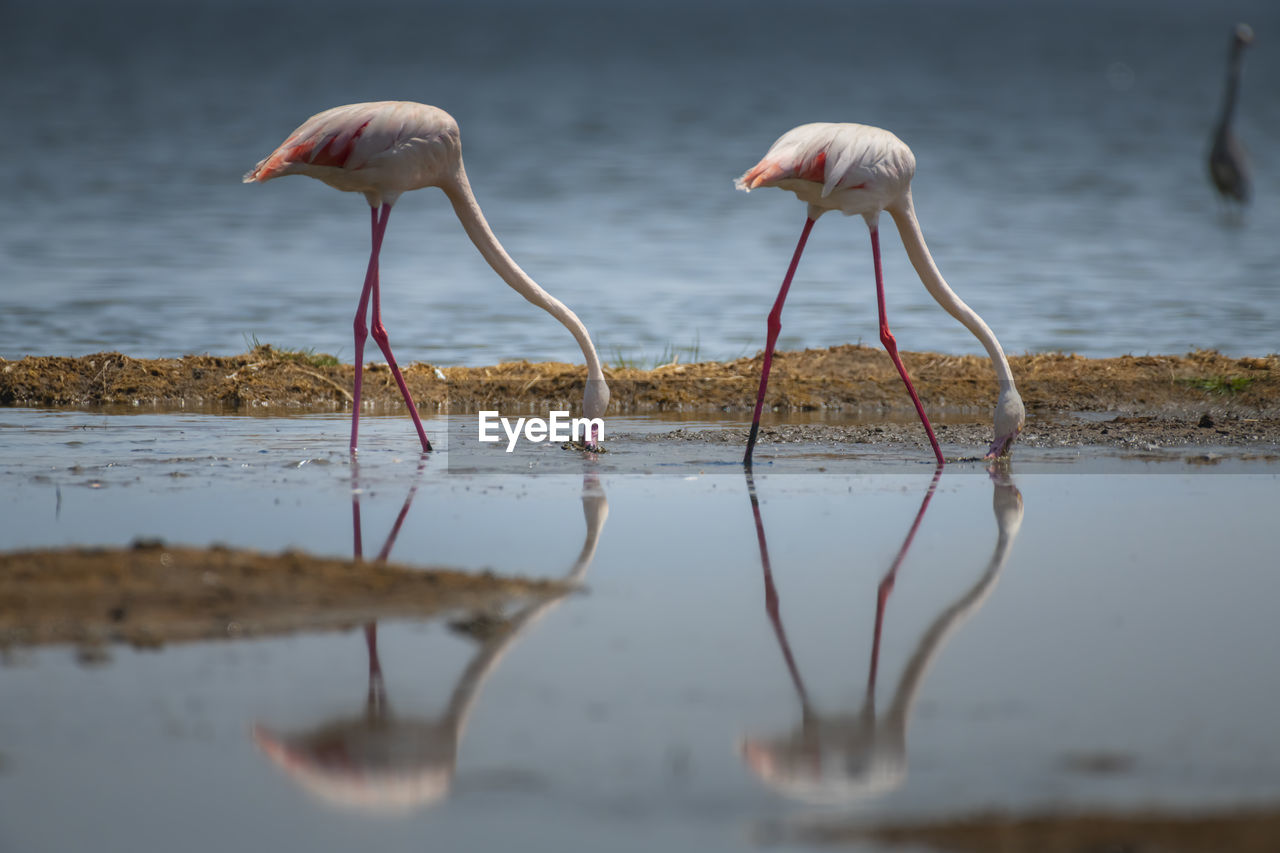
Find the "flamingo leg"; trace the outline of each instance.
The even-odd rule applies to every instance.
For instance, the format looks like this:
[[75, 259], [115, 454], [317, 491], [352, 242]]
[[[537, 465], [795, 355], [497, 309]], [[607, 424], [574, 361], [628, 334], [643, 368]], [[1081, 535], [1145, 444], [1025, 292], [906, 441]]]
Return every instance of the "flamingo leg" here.
[[385, 687], [377, 649], [377, 621], [364, 624], [364, 630], [368, 655], [369, 675], [366, 709], [366, 714], [369, 719], [378, 719], [385, 716], [387, 704]]
[[757, 536], [764, 581], [766, 610], [793, 683], [799, 697], [805, 717], [810, 717], [812, 713], [808, 694], [798, 669], [781, 620], [779, 598], [773, 578], [765, 533], [757, 493], [750, 469], [746, 473], [749, 494]]
[[873, 698], [876, 684], [883, 618], [886, 604], [895, 584], [897, 573], [912, 543], [936, 489], [944, 467], [940, 463], [936, 469], [912, 524], [891, 566], [879, 584], [877, 594], [877, 606], [874, 627], [872, 651], [868, 679], [867, 696]]
[[[378, 562], [386, 562], [416, 494], [418, 486], [418, 480], [416, 477], [398, 514], [385, 542], [377, 557]], [[425, 466], [425, 454], [420, 461], [417, 471], [417, 477], [420, 477]]]
[[353, 558], [355, 562], [363, 562], [362, 535], [362, 526], [360, 510], [360, 488], [358, 484], [358, 463], [354, 454], [351, 459], [352, 486], [351, 490], [353, 537]]
[[368, 305], [374, 282], [377, 276], [378, 258], [386, 225], [386, 216], [380, 222], [377, 208], [371, 208], [372, 249], [364, 283], [353, 324], [354, 338], [354, 374], [353, 407], [350, 447], [351, 454], [357, 452], [357, 443], [362, 394], [363, 362], [364, 345], [368, 335], [366, 320]]
[[378, 345], [386, 360], [409, 411], [424, 451], [431, 451], [431, 446], [420, 419], [417, 409], [393, 355], [385, 327], [382, 322], [380, 308], [380, 288], [377, 261], [391, 208], [390, 204], [383, 204], [381, 218], [375, 229], [375, 242], [373, 259], [371, 263], [372, 278], [371, 283], [372, 309], [370, 334]]
[[878, 232], [877, 226], [870, 226], [870, 233], [874, 266], [879, 317], [880, 339], [890, 356], [909, 393], [926, 432], [939, 466], [945, 465], [945, 461], [932, 427], [906, 370], [898, 354], [896, 340], [890, 331], [887, 320]]
[[749, 469], [752, 464], [753, 449], [757, 439], [760, 421], [774, 349], [781, 327], [780, 319], [783, 305], [800, 258], [815, 221], [813, 217], [807, 217], [803, 229], [774, 305], [767, 319], [767, 338], [757, 399], [754, 410], [753, 418], [743, 462]]

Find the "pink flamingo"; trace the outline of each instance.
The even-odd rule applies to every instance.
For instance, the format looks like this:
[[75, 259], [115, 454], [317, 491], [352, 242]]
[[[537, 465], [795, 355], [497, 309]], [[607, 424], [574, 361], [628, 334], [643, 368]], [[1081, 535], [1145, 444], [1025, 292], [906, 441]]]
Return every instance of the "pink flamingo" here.
[[879, 247], [878, 222], [880, 211], [888, 211], [895, 222], [909, 257], [928, 292], [983, 343], [992, 361], [1000, 389], [995, 412], [995, 438], [987, 454], [988, 459], [1006, 454], [1025, 423], [1025, 410], [1004, 352], [988, 325], [949, 288], [929, 254], [915, 214], [910, 187], [915, 168], [914, 154], [893, 133], [870, 126], [854, 124], [813, 123], [794, 128], [776, 140], [761, 161], [735, 182], [745, 192], [760, 187], [777, 187], [793, 192], [809, 206], [806, 222], [767, 323], [767, 337], [760, 386], [743, 464], [751, 465], [773, 352], [781, 326], [780, 317], [786, 295], [811, 230], [818, 217], [831, 210], [863, 216], [870, 231], [879, 313], [880, 338], [907, 388], [940, 465], [945, 461], [921, 402], [898, 355], [896, 342], [887, 324]]
[[[573, 312], [534, 282], [508, 255], [490, 229], [473, 194], [462, 161], [459, 129], [455, 120], [443, 110], [419, 103], [387, 101], [340, 106], [312, 116], [243, 178], [246, 183], [261, 182], [285, 175], [304, 174], [340, 190], [363, 193], [371, 208], [372, 250], [354, 323], [355, 343], [355, 373], [350, 451], [356, 452], [361, 398], [363, 347], [369, 331], [364, 317], [372, 300], [371, 333], [381, 350], [408, 407], [424, 451], [432, 449], [415, 406], [392, 353], [380, 311], [378, 260], [391, 208], [404, 191], [438, 186], [450, 201], [466, 233], [492, 268], [517, 292], [555, 317], [574, 335], [587, 361], [587, 375], [583, 408], [585, 418], [602, 418], [610, 397], [598, 355], [585, 326]], [[585, 444], [594, 450], [598, 437], [594, 427]]]

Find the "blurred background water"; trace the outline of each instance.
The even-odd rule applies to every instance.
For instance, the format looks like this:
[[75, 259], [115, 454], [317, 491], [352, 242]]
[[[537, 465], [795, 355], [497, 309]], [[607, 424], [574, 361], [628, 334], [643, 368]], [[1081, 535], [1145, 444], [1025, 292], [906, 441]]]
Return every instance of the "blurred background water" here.
[[[1003, 0], [757, 3], [413, 2], [229, 1], [185, 3], [6, 0], [0, 40], [0, 105], [8, 144], [0, 172], [0, 357], [120, 350], [137, 357], [242, 352], [251, 339], [352, 357], [350, 325], [368, 252], [365, 201], [302, 178], [244, 187], [239, 178], [308, 116], [335, 104], [409, 98], [443, 107], [459, 120], [471, 182], [497, 234], [520, 265], [585, 319], [605, 357], [651, 361], [673, 347], [716, 359], [751, 354], [763, 346], [764, 320], [803, 220], [803, 206], [786, 192], [737, 193], [731, 183], [787, 128], [813, 120], [866, 122], [892, 129], [917, 153], [916, 207], [938, 264], [954, 288], [988, 320], [1009, 352], [1069, 350], [1095, 356], [1211, 348], [1248, 355], [1280, 350], [1280, 157], [1280, 7], [1274, 0], [1014, 3]], [[572, 339], [556, 322], [512, 293], [482, 262], [436, 190], [408, 194], [395, 209], [383, 258], [384, 310], [399, 359], [477, 365], [511, 358], [582, 360]], [[826, 217], [815, 232], [784, 316], [782, 347], [877, 341], [871, 257], [862, 221]], [[1230, 29], [1243, 19], [1258, 35], [1247, 57], [1237, 131], [1253, 155], [1256, 201], [1243, 217], [1226, 216], [1207, 180], [1205, 157], [1221, 94]], [[903, 349], [980, 352], [978, 343], [934, 304], [913, 274], [895, 236], [885, 235], [890, 322]]]

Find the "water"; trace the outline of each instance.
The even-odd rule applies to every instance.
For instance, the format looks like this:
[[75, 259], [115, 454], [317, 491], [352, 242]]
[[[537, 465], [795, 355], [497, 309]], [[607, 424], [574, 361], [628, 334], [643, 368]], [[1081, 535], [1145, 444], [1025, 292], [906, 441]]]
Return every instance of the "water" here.
[[[814, 119], [859, 121], [891, 128], [912, 146], [920, 163], [914, 191], [923, 226], [944, 276], [988, 320], [1009, 352], [1067, 350], [1097, 356], [1214, 347], [1235, 355], [1275, 352], [1280, 313], [1275, 270], [1280, 268], [1280, 163], [1277, 159], [1280, 8], [1272, 2], [978, 3], [801, 3], [782, 10], [761, 3], [657, 4], [373, 3], [358, 10], [325, 2], [188, 3], [180, 10], [136, 0], [109, 4], [9, 2], [0, 43], [0, 112], [10, 118], [11, 152], [0, 164], [0, 357], [120, 350], [137, 357], [243, 351], [251, 339], [353, 357], [349, 328], [368, 249], [363, 201], [302, 178], [244, 187], [239, 177], [308, 115], [339, 103], [396, 97], [448, 108], [460, 122], [471, 180], [496, 233], [526, 270], [583, 316], [605, 356], [654, 361], [671, 348], [727, 359], [761, 349], [764, 319], [803, 219], [800, 203], [782, 192], [737, 193], [731, 183], [787, 128]], [[582, 360], [567, 332], [505, 288], [470, 246], [439, 192], [406, 196], [393, 217], [382, 264], [387, 322], [400, 359], [474, 365], [512, 358]], [[860, 221], [826, 217], [814, 234], [784, 319], [784, 348], [877, 341], [868, 241]], [[1238, 130], [1254, 155], [1256, 202], [1241, 222], [1224, 216], [1208, 186], [1203, 158], [1218, 104], [1228, 35], [1236, 20], [1249, 20], [1259, 36], [1247, 59]], [[891, 324], [904, 349], [979, 353], [977, 342], [931, 303], [893, 237], [885, 234]]]
[[[375, 628], [389, 714], [366, 715], [369, 656], [361, 631], [172, 645], [153, 652], [113, 646], [92, 666], [69, 648], [8, 649], [0, 673], [7, 705], [0, 727], [0, 850], [221, 850], [245, 846], [288, 849], [508, 849], [809, 849], [805, 839], [835, 826], [987, 811], [1198, 810], [1277, 802], [1280, 764], [1273, 733], [1280, 697], [1269, 652], [1279, 639], [1272, 605], [1280, 591], [1267, 530], [1280, 489], [1277, 463], [1239, 458], [1208, 469], [1177, 457], [1094, 456], [1077, 463], [1028, 447], [1002, 479], [975, 465], [952, 465], [932, 484], [929, 465], [897, 462], [892, 473], [866, 474], [864, 449], [818, 474], [812, 446], [786, 449], [795, 459], [757, 467], [754, 506], [734, 446], [675, 447], [640, 442], [594, 462], [544, 447], [574, 461], [573, 473], [454, 472], [444, 454], [406, 455], [402, 417], [368, 417], [359, 477], [364, 552], [375, 553], [412, 497], [390, 556], [400, 562], [580, 581], [586, 591], [508, 615], [516, 631], [484, 641], [459, 635], [441, 623], [385, 622]], [[0, 420], [0, 510], [5, 548], [126, 544], [136, 537], [349, 557], [354, 533], [342, 414], [289, 419], [7, 411]], [[788, 761], [788, 735], [800, 725], [807, 703], [822, 749]], [[889, 577], [874, 681], [871, 677], [878, 594]], [[292, 743], [298, 761], [273, 760], [277, 742]], [[874, 684], [874, 721], [858, 717]], [[771, 584], [779, 605], [775, 625], [764, 593]], [[399, 784], [387, 784], [387, 759], [400, 768]], [[632, 420], [633, 434], [663, 426]]]

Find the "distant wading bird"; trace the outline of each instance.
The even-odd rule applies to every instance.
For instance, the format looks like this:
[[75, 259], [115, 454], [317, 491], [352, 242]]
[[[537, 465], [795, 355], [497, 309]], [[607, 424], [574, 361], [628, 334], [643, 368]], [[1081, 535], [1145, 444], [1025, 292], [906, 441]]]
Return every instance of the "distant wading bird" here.
[[1004, 352], [988, 325], [949, 288], [929, 254], [914, 211], [910, 186], [916, 162], [911, 150], [892, 133], [878, 128], [857, 124], [811, 123], [789, 130], [772, 145], [762, 160], [735, 182], [745, 192], [760, 187], [777, 187], [793, 192], [809, 206], [806, 222], [767, 323], [767, 336], [758, 395], [743, 464], [751, 465], [774, 348], [781, 326], [781, 311], [809, 234], [818, 217], [835, 209], [847, 215], [862, 214], [870, 231], [879, 313], [880, 338], [908, 390], [940, 466], [945, 459], [922, 405], [903, 366], [887, 322], [879, 246], [878, 225], [880, 211], [888, 211], [895, 222], [911, 262], [929, 293], [982, 342], [992, 361], [1000, 390], [994, 417], [995, 437], [986, 456], [990, 459], [1007, 454], [1025, 422], [1025, 410]]
[[1247, 24], [1238, 24], [1232, 34], [1222, 112], [1215, 130], [1208, 163], [1211, 178], [1218, 192], [1224, 200], [1247, 204], [1250, 198], [1251, 188], [1248, 159], [1242, 146], [1232, 130], [1231, 123], [1234, 116], [1240, 81], [1244, 50], [1253, 40], [1253, 32]]
[[[473, 194], [463, 166], [458, 124], [446, 111], [420, 103], [387, 101], [340, 106], [317, 114], [300, 126], [270, 155], [244, 176], [244, 183], [259, 182], [286, 175], [304, 174], [340, 190], [363, 193], [371, 208], [372, 250], [354, 323], [355, 343], [355, 372], [350, 450], [356, 452], [361, 399], [363, 348], [369, 330], [364, 317], [372, 300], [371, 334], [382, 351], [408, 408], [425, 452], [432, 449], [408, 389], [393, 356], [381, 318], [378, 261], [391, 207], [405, 191], [434, 186], [444, 191], [468, 236], [498, 275], [527, 300], [547, 311], [569, 329], [581, 348], [588, 368], [583, 407], [584, 418], [602, 418], [610, 397], [599, 359], [586, 327], [573, 312], [534, 282], [508, 255], [490, 229]], [[594, 450], [600, 437], [593, 426], [585, 444]]]

